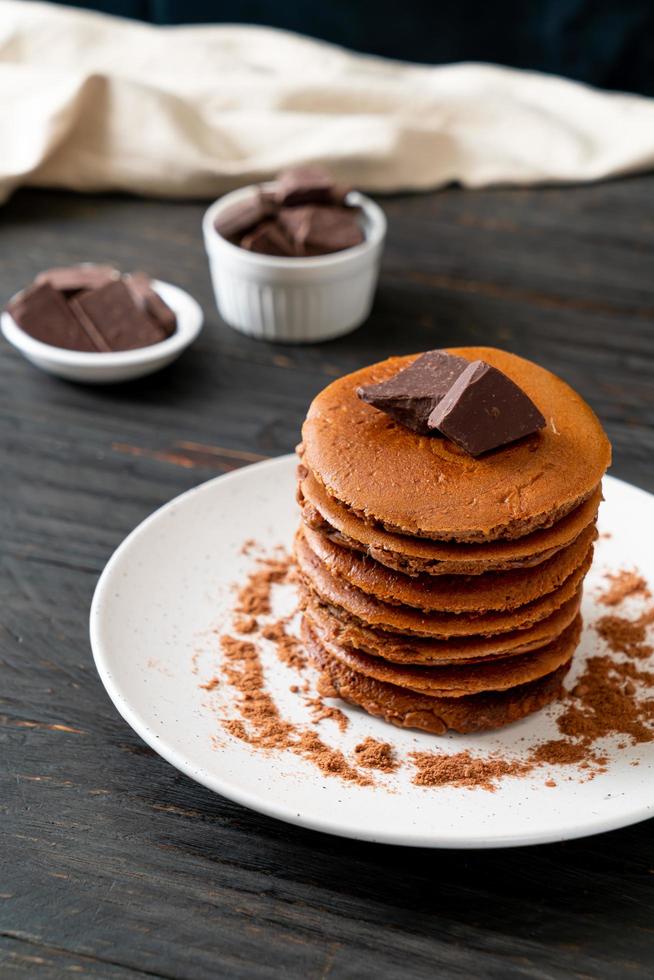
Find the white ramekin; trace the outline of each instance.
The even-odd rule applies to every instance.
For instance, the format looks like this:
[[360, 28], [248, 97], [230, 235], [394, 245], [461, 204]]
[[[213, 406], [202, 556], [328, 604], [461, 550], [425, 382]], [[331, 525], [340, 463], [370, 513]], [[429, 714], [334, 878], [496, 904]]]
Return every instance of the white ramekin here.
[[[322, 256], [291, 258], [270, 256], [248, 251], [232, 244], [215, 231], [214, 222], [219, 212], [253, 195], [258, 188], [251, 185], [228, 194], [213, 203], [203, 217], [203, 231], [217, 307], [223, 319], [231, 326], [241, 332], [260, 339], [290, 343], [314, 343], [340, 336], [358, 327], [369, 315], [378, 277], [379, 265], [386, 232], [386, 221], [382, 208], [360, 192], [351, 192], [347, 202], [361, 206], [365, 241], [352, 248]], [[263, 184], [265, 190], [273, 184]]]
[[112, 352], [88, 352], [64, 349], [44, 343], [34, 338], [21, 329], [6, 310], [0, 316], [0, 327], [6, 340], [35, 365], [43, 370], [68, 380], [90, 384], [108, 384], [128, 381], [154, 373], [174, 361], [196, 338], [201, 331], [203, 320], [202, 310], [194, 298], [177, 286], [153, 279], [152, 286], [177, 316], [177, 328], [172, 335], [159, 343], [132, 350]]

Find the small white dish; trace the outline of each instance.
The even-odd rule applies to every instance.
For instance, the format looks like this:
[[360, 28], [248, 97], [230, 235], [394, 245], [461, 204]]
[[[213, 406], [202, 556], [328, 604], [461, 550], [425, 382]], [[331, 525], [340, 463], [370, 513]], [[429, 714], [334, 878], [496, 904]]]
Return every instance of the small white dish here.
[[[116, 708], [146, 743], [186, 775], [234, 801], [287, 822], [342, 836], [409, 846], [475, 848], [526, 845], [581, 837], [629, 825], [654, 815], [654, 743], [617, 748], [618, 738], [606, 743], [607, 771], [580, 783], [578, 770], [563, 765], [537, 771], [532, 777], [503, 779], [494, 791], [415, 786], [408, 762], [396, 773], [375, 775], [375, 786], [361, 786], [327, 777], [310, 762], [288, 753], [260, 751], [223, 731], [219, 718], [234, 712], [234, 690], [223, 680], [210, 692], [200, 686], [214, 676], [221, 657], [218, 633], [229, 632], [234, 599], [232, 587], [254, 567], [255, 556], [242, 553], [246, 539], [290, 547], [299, 516], [294, 500], [296, 458], [288, 456], [247, 467], [204, 484], [167, 503], [132, 532], [109, 560], [96, 589], [90, 616], [91, 641], [97, 669]], [[654, 579], [654, 561], [650, 541], [642, 530], [654, 522], [654, 496], [620, 481], [606, 477], [599, 529], [613, 534], [600, 537], [584, 595], [585, 630], [568, 685], [573, 686], [587, 656], [597, 652], [600, 640], [589, 624], [607, 609], [595, 604], [596, 587], [607, 587], [603, 572], [636, 565], [651, 583]], [[352, 759], [354, 747], [368, 736], [393, 743], [401, 760], [418, 750], [516, 756], [527, 753], [534, 743], [559, 736], [553, 710], [547, 709], [496, 732], [441, 737], [398, 729], [341, 702], [329, 702], [344, 709], [350, 724], [343, 733], [328, 718], [319, 724], [320, 737]], [[273, 648], [261, 652], [266, 680], [283, 715], [298, 723], [310, 723], [309, 708], [290, 689], [299, 676], [279, 661]], [[545, 785], [550, 776], [557, 786]]]
[[[223, 319], [236, 330], [259, 339], [289, 343], [316, 343], [344, 335], [359, 326], [369, 315], [378, 279], [380, 261], [386, 233], [386, 220], [382, 209], [368, 197], [358, 192], [349, 192], [348, 202], [361, 208], [365, 242], [342, 251], [314, 257], [279, 257], [250, 252], [231, 243], [215, 231], [214, 222], [221, 211], [256, 194], [257, 186], [251, 185], [225, 195], [210, 206], [203, 217], [203, 231], [217, 307]], [[269, 183], [260, 186], [269, 190], [273, 185]]]
[[19, 327], [7, 311], [2, 312], [0, 326], [5, 339], [32, 363], [44, 371], [68, 380], [91, 384], [104, 384], [124, 382], [154, 373], [174, 361], [199, 335], [203, 322], [202, 309], [192, 296], [177, 286], [157, 280], [152, 280], [152, 287], [175, 313], [178, 325], [174, 334], [160, 343], [133, 350], [102, 353], [68, 350], [44, 343], [32, 337]]

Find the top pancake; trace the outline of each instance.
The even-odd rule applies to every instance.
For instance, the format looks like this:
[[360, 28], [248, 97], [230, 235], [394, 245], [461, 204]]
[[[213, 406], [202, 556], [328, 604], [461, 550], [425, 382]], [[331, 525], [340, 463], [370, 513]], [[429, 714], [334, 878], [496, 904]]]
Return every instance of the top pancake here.
[[303, 427], [303, 462], [332, 496], [363, 520], [379, 524], [390, 531], [448, 541], [479, 542], [518, 537], [558, 521], [592, 494], [611, 460], [610, 445], [600, 423], [585, 401], [559, 378], [531, 362], [491, 347], [449, 348], [452, 353], [470, 360], [482, 359], [505, 373], [526, 392], [546, 418], [547, 426], [538, 433], [474, 459], [449, 440], [435, 436], [420, 436], [356, 397], [357, 387], [383, 381], [411, 363], [419, 355], [391, 358], [336, 380], [314, 399]]

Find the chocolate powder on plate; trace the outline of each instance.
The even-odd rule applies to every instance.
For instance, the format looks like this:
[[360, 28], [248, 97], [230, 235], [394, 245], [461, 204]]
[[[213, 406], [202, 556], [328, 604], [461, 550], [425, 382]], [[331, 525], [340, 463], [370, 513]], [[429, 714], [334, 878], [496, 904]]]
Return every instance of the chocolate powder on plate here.
[[618, 735], [628, 736], [633, 744], [654, 741], [654, 712], [651, 699], [638, 697], [633, 681], [638, 681], [649, 685], [654, 678], [653, 674], [640, 671], [630, 663], [617, 661], [608, 656], [594, 656], [587, 660], [584, 671], [566, 701], [565, 708], [557, 720], [557, 726], [563, 735], [576, 739], [588, 746], [598, 739]]
[[281, 662], [294, 669], [300, 671], [306, 667], [307, 659], [301, 643], [298, 638], [286, 630], [290, 618], [286, 617], [265, 625], [260, 630], [261, 635], [274, 643], [277, 656]]
[[242, 719], [223, 719], [223, 726], [229, 733], [255, 747], [290, 751], [307, 759], [328, 775], [334, 775], [359, 785], [372, 785], [372, 780], [349, 763], [344, 754], [339, 750], [328, 746], [314, 731], [286, 720], [282, 716], [273, 698], [266, 688], [263, 667], [257, 647], [253, 642], [224, 634], [220, 639], [224, 659], [223, 670], [228, 681], [241, 695], [236, 704]]
[[468, 750], [453, 754], [425, 752], [411, 752], [410, 757], [418, 769], [412, 781], [417, 785], [433, 787], [452, 786], [470, 789], [483, 789], [494, 792], [498, 781], [505, 776], [522, 776], [528, 774], [533, 768], [532, 764], [518, 760], [510, 760], [494, 757], [483, 758], [474, 756]]
[[399, 764], [396, 758], [393, 746], [389, 743], [379, 741], [371, 737], [368, 737], [355, 746], [355, 756], [359, 765], [366, 768], [370, 768], [386, 772], [391, 772], [396, 770]]
[[595, 623], [594, 628], [614, 653], [623, 653], [630, 657], [638, 659], [647, 659], [654, 651], [654, 647], [646, 641], [648, 626], [654, 623], [654, 606], [634, 620], [614, 614], [603, 616]]
[[276, 559], [272, 558], [258, 559], [256, 570], [249, 574], [246, 584], [238, 591], [235, 612], [250, 616], [266, 615], [271, 613], [271, 585], [284, 581], [288, 575], [291, 561], [290, 557]]
[[359, 771], [349, 763], [341, 751], [330, 747], [321, 740], [316, 733], [308, 729], [299, 734], [298, 742], [292, 748], [299, 754], [310, 760], [322, 771], [329, 775], [336, 775], [343, 779], [364, 786], [373, 784], [371, 779]]
[[349, 720], [343, 711], [336, 707], [326, 705], [320, 696], [311, 698], [307, 698], [306, 703], [311, 712], [312, 722], [317, 723], [323, 720], [333, 720], [337, 725], [341, 732], [345, 731], [349, 724]]
[[258, 626], [257, 619], [251, 615], [236, 614], [233, 618], [233, 628], [238, 632], [242, 634], [250, 634], [257, 630]]
[[604, 576], [610, 581], [611, 585], [604, 593], [599, 596], [599, 602], [607, 606], [615, 606], [619, 604], [626, 598], [633, 595], [639, 595], [643, 598], [651, 598], [651, 593], [644, 578], [636, 569], [628, 570], [623, 569], [615, 573], [608, 573]]

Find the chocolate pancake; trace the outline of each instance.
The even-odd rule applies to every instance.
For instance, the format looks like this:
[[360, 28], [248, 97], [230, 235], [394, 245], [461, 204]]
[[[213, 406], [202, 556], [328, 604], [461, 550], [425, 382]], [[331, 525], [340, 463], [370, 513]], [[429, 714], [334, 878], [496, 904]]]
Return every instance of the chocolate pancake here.
[[532, 568], [488, 573], [478, 576], [433, 576], [410, 577], [381, 565], [373, 559], [334, 543], [326, 536], [307, 527], [300, 528], [298, 535], [303, 536], [310, 549], [335, 577], [346, 581], [368, 595], [391, 605], [403, 605], [429, 612], [448, 612], [478, 615], [486, 612], [516, 609], [554, 591], [582, 564], [596, 536], [594, 523], [584, 530], [573, 543], [544, 562]]
[[460, 697], [436, 697], [412, 691], [362, 674], [328, 656], [307, 628], [303, 632], [304, 641], [314, 662], [322, 671], [320, 693], [326, 697], [335, 696], [360, 707], [367, 712], [399, 727], [418, 729], [439, 735], [451, 730], [463, 733], [498, 728], [521, 719], [540, 709], [560, 696], [563, 681], [570, 665], [568, 661], [548, 675], [508, 690], [486, 692]]
[[563, 583], [558, 589], [515, 610], [479, 614], [435, 613], [427, 614], [407, 606], [390, 605], [367, 595], [359, 589], [333, 575], [309, 548], [302, 535], [298, 534], [295, 540], [295, 553], [300, 573], [306, 585], [324, 602], [337, 611], [341, 609], [365, 625], [392, 632], [443, 639], [452, 637], [487, 636], [529, 628], [552, 614], [576, 594], [592, 560], [592, 546], [583, 562]]
[[550, 616], [527, 629], [486, 637], [452, 638], [448, 640], [423, 639], [390, 633], [367, 627], [342, 612], [338, 615], [305, 588], [301, 587], [301, 599], [303, 611], [314, 631], [340, 645], [398, 664], [439, 665], [487, 662], [492, 659], [522, 654], [542, 647], [556, 639], [578, 614], [581, 597], [581, 589]]
[[306, 525], [325, 534], [338, 544], [363, 552], [382, 564], [408, 575], [475, 575], [493, 571], [503, 571], [537, 565], [551, 557], [562, 548], [572, 543], [583, 530], [595, 521], [602, 497], [599, 485], [585, 502], [552, 526], [512, 540], [502, 540], [480, 544], [462, 544], [442, 542], [396, 534], [361, 520], [327, 493], [325, 489], [305, 467], [300, 466], [301, 474], [298, 487], [298, 501], [301, 507], [303, 520]]
[[596, 416], [580, 396], [554, 374], [526, 360], [494, 348], [468, 347], [449, 351], [470, 361], [481, 359], [505, 373], [529, 396], [548, 422], [542, 431], [475, 458], [444, 437], [418, 435], [357, 397], [357, 388], [387, 379], [414, 361], [416, 356], [392, 358], [350, 374], [332, 383], [313, 400], [303, 427], [303, 456], [306, 466], [333, 497], [360, 519], [399, 533], [446, 541], [479, 542], [517, 538], [558, 522], [592, 495], [611, 459], [610, 444]]
[[505, 658], [494, 659], [482, 664], [438, 666], [409, 666], [393, 664], [334, 642], [307, 620], [307, 627], [314, 641], [320, 644], [326, 656], [350, 668], [355, 672], [400, 687], [437, 697], [462, 697], [486, 691], [507, 690], [548, 675], [570, 660], [578, 644], [581, 631], [581, 617], [578, 613], [572, 623], [552, 642], [531, 653]]

